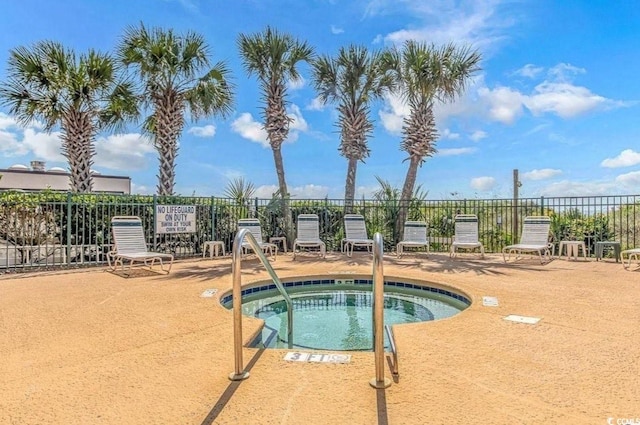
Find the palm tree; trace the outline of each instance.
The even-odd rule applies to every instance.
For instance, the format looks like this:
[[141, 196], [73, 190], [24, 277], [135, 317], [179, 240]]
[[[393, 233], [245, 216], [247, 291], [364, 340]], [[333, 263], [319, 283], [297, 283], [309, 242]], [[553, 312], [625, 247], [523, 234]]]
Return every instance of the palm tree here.
[[40, 41], [31, 48], [21, 47], [11, 50], [8, 66], [8, 80], [0, 86], [0, 100], [22, 125], [26, 125], [35, 120], [43, 120], [45, 131], [50, 132], [58, 125], [60, 129], [63, 155], [67, 158], [70, 174], [70, 188], [72, 192], [86, 193], [92, 190], [91, 168], [95, 151], [95, 136], [99, 130], [107, 128], [119, 129], [123, 122], [137, 115], [136, 103], [131, 84], [123, 81], [117, 75], [115, 62], [110, 55], [91, 50], [77, 57], [74, 51], [52, 41]]
[[285, 173], [281, 149], [282, 144], [288, 135], [291, 120], [287, 114], [286, 108], [287, 102], [287, 81], [299, 81], [301, 77], [298, 67], [301, 62], [308, 62], [312, 60], [314, 55], [313, 48], [305, 42], [296, 39], [290, 35], [281, 33], [274, 29], [267, 27], [263, 32], [251, 35], [240, 34], [237, 42], [241, 55], [244, 68], [249, 76], [256, 75], [260, 84], [265, 105], [263, 109], [264, 126], [272, 150], [278, 181], [279, 193], [283, 201], [283, 214], [287, 236], [292, 232], [288, 200], [289, 194], [285, 177]]
[[154, 145], [159, 155], [158, 195], [173, 195], [175, 183], [175, 161], [178, 154], [178, 140], [183, 130], [187, 112], [194, 120], [215, 115], [225, 117], [232, 111], [233, 88], [229, 81], [230, 72], [224, 62], [218, 62], [211, 66], [209, 47], [201, 35], [191, 32], [180, 35], [169, 29], [156, 28], [148, 29], [141, 23], [138, 27], [129, 27], [125, 32], [123, 39], [118, 48], [119, 60], [127, 67], [131, 68], [144, 85], [140, 98], [145, 108], [151, 108], [151, 114], [145, 120], [144, 129], [152, 135]]
[[478, 52], [467, 47], [457, 47], [452, 43], [438, 48], [434, 45], [429, 45], [410, 40], [404, 43], [402, 50], [395, 49], [385, 54], [385, 61], [396, 70], [398, 84], [396, 93], [407, 103], [410, 109], [409, 115], [404, 121], [401, 149], [408, 154], [409, 164], [400, 199], [401, 210], [396, 223], [396, 233], [401, 239], [403, 224], [407, 216], [407, 209], [413, 193], [418, 169], [424, 162], [426, 158], [431, 156], [436, 152], [435, 145], [437, 138], [433, 109], [434, 101], [452, 101], [463, 92], [470, 77], [479, 70], [481, 56]]
[[345, 208], [347, 213], [352, 211], [355, 196], [356, 176], [358, 162], [363, 160], [369, 156], [370, 150], [367, 144], [367, 139], [373, 131], [373, 123], [370, 117], [370, 103], [375, 100], [380, 99], [386, 92], [394, 87], [394, 81], [388, 69], [382, 59], [382, 52], [369, 53], [365, 47], [351, 45], [346, 48], [341, 48], [335, 58], [323, 56], [314, 61], [313, 65], [314, 83], [321, 102], [336, 102], [339, 115], [338, 125], [341, 135], [340, 152], [348, 161], [348, 166], [345, 187]]

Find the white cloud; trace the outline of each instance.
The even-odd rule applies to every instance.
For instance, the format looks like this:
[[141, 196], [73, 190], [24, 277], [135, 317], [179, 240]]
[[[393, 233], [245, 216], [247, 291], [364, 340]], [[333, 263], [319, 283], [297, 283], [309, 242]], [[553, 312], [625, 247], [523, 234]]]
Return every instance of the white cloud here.
[[576, 67], [569, 64], [560, 63], [553, 67], [548, 70], [548, 74], [553, 80], [560, 81], [571, 81], [574, 75], [587, 73], [585, 69]]
[[478, 131], [473, 132], [469, 137], [472, 141], [477, 142], [487, 137], [488, 137], [487, 133], [481, 130], [476, 130]]
[[448, 149], [439, 149], [437, 153], [435, 154], [438, 156], [451, 156], [469, 154], [476, 152], [476, 148], [450, 148]]
[[7, 131], [0, 130], [0, 152], [4, 157], [20, 156], [26, 154], [27, 152], [26, 148], [19, 142], [15, 134]]
[[[48, 133], [40, 131], [43, 127], [41, 123], [35, 122], [24, 128], [17, 125], [15, 121], [10, 117], [0, 113], [0, 152], [4, 157], [31, 155], [35, 159], [56, 163], [67, 163], [67, 159], [61, 154], [61, 132]], [[122, 135], [110, 135], [106, 137], [97, 137], [95, 143], [96, 154], [93, 158], [95, 166], [109, 168], [115, 170], [139, 170], [147, 167], [148, 154], [156, 152], [150, 142], [139, 134], [124, 134]], [[14, 131], [6, 131], [7, 128]]]
[[95, 165], [108, 168], [115, 170], [123, 170], [127, 171], [142, 170], [148, 167], [148, 163], [149, 157], [156, 152], [151, 142], [147, 137], [137, 133], [127, 133], [129, 134], [110, 135], [98, 138], [95, 143], [96, 151], [96, 156], [94, 157]]
[[44, 125], [34, 120], [25, 127], [18, 124], [15, 118], [0, 112], [0, 154], [5, 157], [11, 157], [22, 156], [32, 153], [36, 159], [55, 162], [67, 162], [61, 153], [60, 132], [45, 133], [41, 131]]
[[496, 185], [496, 179], [492, 177], [485, 176], [481, 177], [472, 178], [469, 186], [475, 190], [484, 191], [488, 191], [493, 189]]
[[289, 109], [288, 114], [291, 119], [292, 117], [292, 121], [290, 124], [290, 130], [301, 131], [299, 132], [304, 132], [308, 131], [308, 124], [302, 115], [300, 108], [296, 104], [292, 104]]
[[616, 184], [608, 182], [586, 182], [560, 181], [538, 190], [539, 195], [552, 197], [555, 196], [561, 197], [582, 196], [590, 196], [609, 195], [618, 192], [619, 188]]
[[[320, 199], [326, 197], [328, 194], [329, 189], [325, 186], [312, 184], [306, 184], [308, 185], [293, 187], [288, 187], [291, 197], [295, 199]], [[278, 186], [274, 185], [264, 185], [256, 188], [255, 197], [269, 199], [278, 191]]]
[[601, 96], [596, 95], [586, 88], [566, 83], [544, 82], [535, 87], [533, 94], [524, 99], [524, 104], [533, 114], [538, 115], [547, 112], [554, 113], [563, 118], [570, 118], [595, 109], [599, 106], [607, 103], [607, 99]]
[[383, 108], [379, 112], [379, 116], [384, 128], [389, 132], [395, 135], [401, 135], [403, 125], [403, 121], [405, 117], [409, 116], [410, 110], [409, 106], [398, 96], [394, 94], [387, 94], [384, 99], [385, 103]]
[[[377, 186], [357, 186], [355, 190], [355, 198], [357, 199], [366, 198], [364, 199], [369, 199], [373, 198], [373, 194], [379, 190], [380, 186], [375, 185]], [[341, 192], [339, 196], [343, 196], [345, 192]]]
[[460, 138], [460, 134], [458, 133], [451, 132], [450, 129], [446, 128], [444, 130], [440, 131], [440, 138], [442, 139], [446, 139], [455, 140]]
[[288, 80], [287, 83], [287, 87], [288, 89], [293, 91], [298, 90], [304, 87], [306, 82], [304, 78], [301, 75], [298, 79], [294, 80]]
[[216, 128], [214, 125], [208, 124], [210, 125], [206, 125], [203, 127], [199, 127], [195, 126], [188, 129], [187, 133], [192, 134], [197, 137], [214, 137], [216, 132]]
[[602, 161], [600, 165], [607, 168], [615, 168], [632, 166], [640, 163], [640, 153], [634, 151], [630, 149], [624, 149], [618, 156], [614, 158], [608, 158]]
[[325, 110], [326, 106], [321, 100], [319, 97], [314, 97], [311, 101], [306, 107], [307, 110], [320, 111]]
[[367, 11], [370, 15], [404, 11], [420, 23], [409, 29], [403, 29], [387, 34], [384, 38], [386, 42], [400, 44], [409, 39], [443, 44], [455, 39], [458, 44], [470, 45], [486, 49], [495, 48], [497, 42], [505, 38], [504, 33], [506, 29], [516, 24], [512, 14], [497, 13], [504, 1], [496, 0], [479, 1], [469, 0], [429, 2], [409, 0], [377, 0], [369, 3]]
[[150, 195], [155, 193], [155, 188], [150, 188], [147, 186], [143, 185], [139, 185], [135, 183], [132, 180], [131, 187], [131, 192], [132, 194], [145, 195]]
[[256, 198], [266, 199], [270, 199], [278, 190], [278, 186], [274, 185], [263, 185], [256, 188], [254, 193]]
[[15, 129], [19, 127], [16, 120], [12, 117], [1, 112], [0, 113], [0, 130], [4, 130]]
[[526, 97], [516, 90], [506, 87], [498, 87], [494, 89], [490, 89], [486, 87], [481, 87], [478, 92], [481, 100], [488, 104], [488, 114], [490, 119], [501, 122], [505, 124], [512, 124], [523, 112], [523, 104]]
[[636, 190], [640, 183], [640, 171], [634, 171], [629, 173], [623, 174], [616, 177], [615, 181], [626, 187], [627, 189], [632, 190]]
[[[242, 113], [236, 120], [232, 122], [231, 127], [233, 131], [239, 134], [244, 138], [254, 142], [259, 143], [264, 147], [270, 147], [266, 132], [263, 127], [263, 124], [255, 121], [250, 113]], [[285, 141], [289, 143], [295, 142], [298, 138], [300, 133], [309, 131], [309, 127], [301, 112], [300, 108], [293, 103], [289, 108], [288, 115], [291, 119], [289, 135]]]
[[297, 187], [289, 188], [291, 194], [293, 198], [302, 199], [319, 199], [323, 198], [327, 196], [329, 191], [328, 187], [320, 185], [309, 184]]
[[544, 71], [544, 67], [537, 67], [532, 64], [528, 64], [523, 67], [515, 71], [513, 74], [533, 79], [535, 78]]
[[344, 33], [344, 29], [336, 26], [335, 25], [331, 25], [331, 33], [335, 35]]
[[26, 150], [25, 154], [28, 152], [32, 152], [35, 157], [46, 161], [59, 162], [67, 162], [66, 158], [61, 154], [61, 147], [60, 132], [53, 132], [49, 134], [44, 132], [37, 131], [32, 128], [28, 128], [23, 131], [22, 147]]
[[535, 169], [528, 172], [523, 173], [522, 178], [526, 180], [542, 180], [552, 178], [562, 173], [562, 171], [557, 169], [552, 169], [549, 168], [545, 169]]
[[239, 134], [244, 138], [260, 144], [264, 147], [271, 147], [267, 138], [267, 133], [264, 129], [262, 124], [254, 120], [250, 113], [242, 113], [238, 118], [231, 123], [231, 127], [233, 131]]

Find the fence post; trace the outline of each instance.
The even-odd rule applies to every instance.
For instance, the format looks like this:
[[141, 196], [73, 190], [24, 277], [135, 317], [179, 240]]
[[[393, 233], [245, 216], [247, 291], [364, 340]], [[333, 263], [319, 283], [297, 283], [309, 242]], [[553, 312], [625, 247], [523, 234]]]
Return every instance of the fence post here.
[[513, 218], [512, 222], [513, 230], [513, 236], [514, 240], [518, 240], [519, 225], [518, 220], [519, 222], [518, 209], [518, 202], [519, 194], [518, 190], [521, 185], [518, 174], [519, 174], [518, 169], [514, 169], [513, 172]]
[[254, 210], [252, 219], [253, 218], [258, 218], [258, 209], [259, 201], [258, 197], [255, 197], [254, 204]]
[[217, 240], [216, 239], [215, 234], [215, 204], [215, 198], [213, 195], [211, 198], [211, 236], [210, 240], [213, 241]]
[[157, 195], [155, 194], [154, 193], [153, 198], [152, 223], [153, 233], [152, 232], [153, 238], [153, 250], [157, 252], [157, 239], [155, 229], [157, 217], [156, 218], [157, 208]]
[[541, 206], [540, 215], [542, 216], [546, 215], [544, 213], [544, 196], [541, 196], [541, 200], [540, 204]]
[[67, 192], [67, 200], [66, 204], [67, 208], [67, 221], [66, 225], [67, 229], [66, 235], [67, 241], [67, 248], [66, 246], [67, 253], [66, 257], [68, 262], [70, 263], [71, 259], [71, 216], [72, 195], [71, 192]]

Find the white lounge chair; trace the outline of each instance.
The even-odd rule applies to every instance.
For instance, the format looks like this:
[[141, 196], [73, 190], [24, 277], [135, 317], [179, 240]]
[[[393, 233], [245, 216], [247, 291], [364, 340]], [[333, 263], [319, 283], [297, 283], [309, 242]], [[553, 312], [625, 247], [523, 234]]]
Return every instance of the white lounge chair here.
[[344, 217], [345, 233], [345, 237], [342, 241], [341, 247], [344, 253], [346, 251], [347, 256], [351, 258], [354, 246], [362, 246], [367, 247], [368, 251], [371, 251], [373, 247], [373, 240], [368, 238], [365, 221], [363, 216], [358, 214], [346, 214]]
[[[258, 244], [265, 254], [269, 253], [275, 260], [277, 257], [278, 246], [276, 244], [264, 242], [262, 235], [261, 225], [259, 220], [250, 218], [248, 219], [242, 219], [238, 220], [238, 230], [245, 228], [249, 230], [250, 232], [255, 238]], [[244, 240], [242, 244], [242, 249], [243, 253], [247, 253], [253, 249], [249, 242]]]
[[403, 240], [398, 243], [396, 249], [396, 254], [399, 259], [402, 255], [405, 247], [412, 247], [416, 248], [425, 247], [428, 255], [429, 251], [429, 242], [427, 238], [427, 224], [423, 221], [406, 221], [404, 227], [404, 235]]
[[[550, 218], [546, 216], [529, 216], [524, 218], [520, 243], [511, 245], [504, 247], [502, 251], [505, 263], [513, 252], [517, 257], [524, 253], [538, 254], [542, 265], [544, 263], [543, 256], [549, 258], [552, 256], [550, 250], [553, 245], [549, 244]], [[508, 257], [504, 256], [508, 253]]]
[[[635, 261], [640, 263], [640, 248], [632, 248], [634, 249], [629, 249], [621, 251], [620, 256], [622, 263], [622, 264], [625, 269], [629, 269], [630, 268], [632, 259], [636, 260]], [[625, 254], [627, 257], [627, 265], [625, 265], [625, 261], [624, 258]]]
[[451, 244], [450, 255], [452, 258], [456, 256], [457, 249], [462, 249], [469, 250], [480, 249], [480, 254], [484, 259], [484, 249], [483, 244], [479, 241], [478, 222], [477, 216], [472, 214], [459, 214], [455, 216], [455, 221], [454, 226], [455, 232], [453, 240]]
[[[160, 264], [160, 269], [168, 274], [171, 268], [174, 258], [173, 254], [167, 253], [160, 253], [148, 251], [141, 219], [135, 216], [114, 216], [111, 220], [112, 233], [114, 242], [114, 250], [108, 253], [107, 257], [109, 268], [114, 272], [120, 264], [124, 272], [124, 262], [128, 260], [130, 269], [136, 261], [142, 262], [151, 268], [157, 260]], [[168, 260], [168, 269], [164, 270], [164, 265], [163, 260]]]
[[293, 258], [295, 261], [296, 255], [296, 248], [309, 248], [318, 247], [322, 258], [325, 258], [326, 254], [326, 244], [320, 239], [319, 232], [319, 217], [315, 214], [300, 214], [297, 218], [297, 236], [293, 244]]

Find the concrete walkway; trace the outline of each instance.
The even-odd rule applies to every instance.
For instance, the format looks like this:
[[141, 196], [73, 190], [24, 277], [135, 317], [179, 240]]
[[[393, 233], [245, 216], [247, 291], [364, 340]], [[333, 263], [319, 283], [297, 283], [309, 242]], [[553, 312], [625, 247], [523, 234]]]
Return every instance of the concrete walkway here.
[[[543, 266], [535, 258], [504, 264], [501, 256], [488, 256], [484, 261], [469, 253], [454, 261], [444, 254], [410, 254], [399, 260], [385, 256], [385, 275], [424, 280], [452, 286], [472, 297], [473, 305], [457, 316], [440, 321], [394, 326], [399, 353], [400, 377], [388, 390], [373, 390], [368, 381], [375, 376], [373, 353], [355, 352], [349, 364], [296, 363], [283, 360], [287, 350], [244, 349], [244, 358], [251, 375], [245, 382], [230, 382], [228, 376], [233, 370], [232, 313], [219, 305], [219, 296], [231, 289], [230, 258], [177, 262], [169, 276], [139, 271], [127, 279], [100, 269], [0, 276], [0, 423], [5, 424], [414, 424], [607, 424], [607, 419], [640, 418], [640, 271], [625, 271], [618, 262], [555, 260]], [[352, 259], [332, 253], [324, 261], [309, 255], [279, 256], [273, 265], [280, 277], [371, 273], [371, 256], [357, 252]], [[243, 262], [243, 282], [267, 279], [267, 274], [257, 260]], [[502, 318], [511, 314], [542, 318], [536, 325], [509, 322]], [[260, 329], [260, 321], [244, 318], [244, 334], [247, 340]], [[498, 307], [482, 306], [482, 296], [498, 297]], [[204, 290], [219, 289], [213, 298], [199, 297]]]

